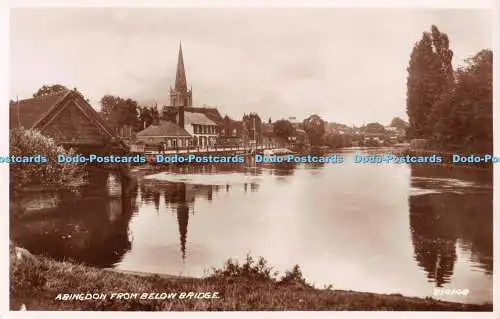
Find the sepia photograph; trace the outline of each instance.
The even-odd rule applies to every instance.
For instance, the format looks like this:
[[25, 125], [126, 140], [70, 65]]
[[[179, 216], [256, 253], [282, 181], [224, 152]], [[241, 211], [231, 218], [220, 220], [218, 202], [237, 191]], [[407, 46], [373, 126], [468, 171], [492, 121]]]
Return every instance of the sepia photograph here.
[[19, 7], [9, 9], [9, 153], [0, 156], [0, 164], [9, 169], [9, 311], [416, 311], [493, 312], [493, 168], [500, 160], [493, 152], [493, 10], [485, 8], [365, 7], [206, 7]]

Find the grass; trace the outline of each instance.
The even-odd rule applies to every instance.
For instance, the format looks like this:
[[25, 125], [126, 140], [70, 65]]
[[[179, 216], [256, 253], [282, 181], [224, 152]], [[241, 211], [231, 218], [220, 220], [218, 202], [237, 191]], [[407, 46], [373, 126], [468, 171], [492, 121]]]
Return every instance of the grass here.
[[[256, 260], [248, 256], [242, 264], [232, 260], [227, 261], [221, 269], [211, 269], [203, 279], [131, 274], [93, 268], [72, 263], [55, 261], [47, 258], [21, 253], [11, 245], [10, 260], [10, 306], [12, 310], [19, 310], [23, 304], [28, 310], [103, 310], [126, 311], [179, 311], [256, 310], [413, 310], [456, 311], [492, 311], [492, 305], [471, 305], [438, 301], [431, 298], [414, 298], [404, 297], [398, 294], [380, 294], [335, 290], [330, 287], [318, 289], [307, 283], [298, 266], [280, 276], [269, 267], [263, 258]], [[105, 293], [109, 295], [114, 292], [160, 293], [165, 292], [219, 292], [219, 299], [204, 299], [142, 300], [141, 299], [123, 300], [112, 299], [80, 301], [64, 301], [55, 299], [59, 293]]]

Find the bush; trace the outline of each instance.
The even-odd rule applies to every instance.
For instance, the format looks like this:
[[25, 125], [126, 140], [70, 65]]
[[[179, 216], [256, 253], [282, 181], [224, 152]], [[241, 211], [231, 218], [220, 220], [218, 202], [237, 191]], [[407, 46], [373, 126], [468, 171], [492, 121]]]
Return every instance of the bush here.
[[66, 150], [62, 147], [55, 144], [53, 140], [40, 134], [39, 132], [30, 130], [10, 130], [10, 156], [34, 156], [39, 155], [43, 156], [47, 159], [47, 163], [10, 163], [10, 183], [11, 191], [15, 194], [27, 187], [32, 186], [57, 187], [72, 190], [72, 183], [80, 179], [84, 176], [85, 172], [82, 164], [62, 164], [57, 162], [57, 155], [62, 154], [68, 156], [75, 155], [73, 150]]
[[212, 268], [211, 278], [233, 278], [248, 279], [254, 281], [266, 281], [276, 283], [280, 285], [299, 285], [312, 287], [304, 278], [299, 266], [295, 265], [292, 270], [288, 271], [278, 280], [279, 271], [272, 272], [273, 268], [269, 266], [267, 261], [263, 257], [259, 257], [257, 261], [249, 255], [247, 255], [245, 261], [241, 264], [236, 260], [231, 259], [227, 260], [221, 269]]

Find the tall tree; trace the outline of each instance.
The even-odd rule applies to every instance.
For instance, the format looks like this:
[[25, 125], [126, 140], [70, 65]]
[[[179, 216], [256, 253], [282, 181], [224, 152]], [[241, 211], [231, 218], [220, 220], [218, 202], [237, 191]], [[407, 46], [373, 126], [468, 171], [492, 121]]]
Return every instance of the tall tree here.
[[315, 114], [310, 116], [303, 121], [303, 126], [304, 130], [307, 134], [312, 145], [318, 145], [322, 143], [322, 138], [325, 132], [325, 122], [317, 115]]
[[408, 69], [407, 88], [407, 112], [410, 122], [409, 130], [412, 136], [418, 138], [428, 138], [433, 136], [434, 126], [437, 118], [439, 118], [440, 114], [449, 110], [445, 103], [439, 104], [439, 109], [434, 107], [438, 101], [444, 97], [443, 93], [449, 91], [453, 82], [453, 69], [451, 64], [453, 53], [449, 48], [449, 41], [447, 35], [440, 32], [436, 26], [431, 26], [431, 32], [424, 32], [421, 40], [415, 44], [411, 55]]

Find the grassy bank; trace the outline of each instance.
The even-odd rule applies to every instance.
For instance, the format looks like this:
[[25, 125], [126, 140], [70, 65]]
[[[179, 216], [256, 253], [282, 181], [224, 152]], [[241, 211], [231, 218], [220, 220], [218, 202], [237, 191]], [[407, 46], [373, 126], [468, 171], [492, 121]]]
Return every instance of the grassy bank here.
[[[27, 252], [11, 247], [10, 262], [11, 273], [10, 288], [10, 304], [12, 310], [19, 310], [24, 303], [28, 310], [89, 310], [186, 311], [235, 310], [430, 310], [453, 311], [492, 311], [492, 305], [469, 305], [437, 301], [433, 299], [410, 298], [399, 295], [389, 295], [314, 288], [303, 279], [298, 267], [278, 278], [267, 265], [264, 260], [255, 261], [249, 258], [242, 265], [230, 261], [221, 269], [213, 270], [207, 278], [202, 279], [165, 277], [167, 276], [129, 274], [92, 268], [31, 255]], [[218, 292], [220, 296], [216, 299], [199, 300], [192, 299], [156, 300], [120, 300], [107, 298], [103, 300], [70, 301], [56, 300], [56, 296], [61, 293], [100, 293], [135, 292], [139, 293], [190, 292]]]

